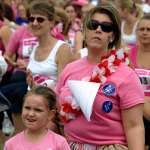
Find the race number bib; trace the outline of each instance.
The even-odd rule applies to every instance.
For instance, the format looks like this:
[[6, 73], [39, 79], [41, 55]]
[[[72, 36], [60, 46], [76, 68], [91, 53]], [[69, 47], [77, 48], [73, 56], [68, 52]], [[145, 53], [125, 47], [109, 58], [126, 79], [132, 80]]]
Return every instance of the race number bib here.
[[23, 40], [23, 46], [22, 53], [23, 57], [29, 57], [34, 47], [37, 46], [38, 43], [36, 38], [34, 37], [30, 38], [28, 38]]
[[150, 70], [144, 69], [135, 69], [135, 70], [138, 75], [142, 85], [144, 89], [145, 94], [146, 93], [150, 93]]
[[34, 82], [38, 85], [40, 85], [48, 87], [54, 87], [55, 85], [55, 84], [54, 80], [53, 80], [46, 76], [37, 75], [33, 77]]

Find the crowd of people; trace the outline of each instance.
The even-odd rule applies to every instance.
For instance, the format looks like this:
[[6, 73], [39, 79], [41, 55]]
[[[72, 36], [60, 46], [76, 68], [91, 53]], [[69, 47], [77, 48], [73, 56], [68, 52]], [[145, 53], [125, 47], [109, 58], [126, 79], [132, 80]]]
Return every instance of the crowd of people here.
[[[44, 150], [48, 149], [65, 150], [150, 150], [150, 110], [149, 106], [150, 98], [150, 65], [149, 61], [150, 45], [150, 1], [126, 0], [43, 0], [4, 0], [0, 2], [0, 107], [0, 140], [2, 140], [4, 150], [20, 150], [35, 149]], [[6, 116], [10, 123], [5, 121]]]

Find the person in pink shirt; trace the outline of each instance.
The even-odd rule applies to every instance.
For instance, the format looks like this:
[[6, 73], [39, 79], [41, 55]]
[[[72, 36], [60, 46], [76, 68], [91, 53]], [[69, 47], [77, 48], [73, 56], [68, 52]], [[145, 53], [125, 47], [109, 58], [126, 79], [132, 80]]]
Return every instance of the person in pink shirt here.
[[64, 7], [64, 9], [68, 15], [70, 20], [70, 24], [67, 37], [66, 40], [70, 45], [70, 46], [74, 47], [74, 42], [75, 34], [79, 31], [81, 30], [81, 21], [78, 17], [77, 11], [79, 11], [79, 9], [77, 10], [75, 10], [75, 5], [74, 7], [73, 1], [69, 1]]
[[[29, 29], [29, 26], [21, 26], [13, 33], [10, 39], [7, 47], [6, 48], [5, 57], [6, 59], [9, 63], [11, 65], [15, 68], [15, 72], [25, 72], [29, 59], [31, 53], [33, 48], [36, 46], [37, 46], [38, 42], [36, 37], [34, 37]], [[17, 61], [15, 61], [14, 56], [15, 55], [17, 55]]]
[[139, 21], [138, 25], [137, 26], [136, 37], [137, 35], [137, 45], [132, 48], [130, 52], [130, 59], [132, 64], [135, 68], [135, 70], [137, 73], [141, 81], [142, 85], [144, 89], [145, 98], [144, 111], [144, 116], [145, 134], [145, 145], [150, 148], [150, 133], [149, 135], [150, 129], [150, 108], [149, 110], [150, 104], [149, 105], [150, 97], [150, 62], [148, 61], [150, 56], [150, 15], [144, 15]]
[[[88, 52], [88, 56], [71, 63], [67, 65], [61, 74], [56, 87], [56, 93], [58, 94], [61, 119], [64, 125], [64, 133], [72, 150], [105, 150], [103, 149], [112, 150], [144, 150], [144, 136], [143, 113], [144, 93], [138, 77], [132, 68], [129, 67], [129, 61], [126, 49], [122, 49], [116, 50], [120, 45], [121, 32], [120, 29], [120, 18], [118, 12], [112, 4], [103, 4], [92, 9], [91, 9], [85, 19], [84, 26], [84, 38]], [[84, 108], [92, 102], [87, 100], [93, 95], [96, 85], [99, 85], [95, 98], [90, 100], [94, 100], [91, 109], [90, 118], [87, 117], [90, 111]], [[90, 92], [86, 92], [90, 86], [84, 86], [88, 84], [94, 85]], [[70, 86], [70, 83], [79, 83], [74, 85]], [[72, 79], [75, 82], [71, 82]], [[86, 95], [90, 95], [87, 98]]]
[[54, 92], [50, 89], [46, 87], [41, 86], [37, 86], [27, 93], [24, 99], [24, 101], [22, 111], [22, 119], [24, 124], [26, 128], [25, 130], [11, 138], [7, 141], [6, 142], [4, 146], [4, 150], [28, 150], [26, 149], [33, 150], [70, 150], [69, 146], [65, 138], [51, 131], [47, 128], [48, 123], [54, 116], [56, 112], [56, 96]]

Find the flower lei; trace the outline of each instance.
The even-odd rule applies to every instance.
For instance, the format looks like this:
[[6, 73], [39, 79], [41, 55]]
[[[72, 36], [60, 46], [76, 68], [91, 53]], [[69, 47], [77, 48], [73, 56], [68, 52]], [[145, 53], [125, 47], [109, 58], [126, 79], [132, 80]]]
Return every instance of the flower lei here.
[[[117, 69], [121, 63], [126, 63], [124, 64], [129, 65], [129, 61], [128, 54], [129, 48], [127, 47], [125, 48], [119, 49], [118, 51], [114, 49], [112, 49], [108, 55], [101, 58], [101, 63], [98, 63], [96, 67], [94, 68], [90, 79], [89, 82], [93, 82], [100, 83], [100, 87], [101, 86], [106, 82], [108, 77], [112, 75]], [[79, 106], [76, 104], [75, 100], [72, 96], [68, 96], [65, 100], [61, 105], [61, 108], [60, 113], [62, 122], [68, 122], [73, 119], [75, 119], [78, 115], [82, 113]]]

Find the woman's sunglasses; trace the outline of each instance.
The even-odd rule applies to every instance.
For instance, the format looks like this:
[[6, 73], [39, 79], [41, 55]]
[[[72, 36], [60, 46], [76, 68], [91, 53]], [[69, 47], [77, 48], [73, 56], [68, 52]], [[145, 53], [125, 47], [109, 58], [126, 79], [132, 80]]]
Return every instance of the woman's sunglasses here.
[[87, 28], [90, 30], [95, 30], [100, 26], [103, 32], [110, 32], [114, 30], [114, 25], [112, 23], [106, 22], [101, 22], [101, 23], [95, 20], [90, 20], [87, 24]]
[[34, 17], [32, 16], [28, 18], [29, 22], [32, 22], [32, 24], [35, 20], [35, 18], [38, 23], [43, 23], [45, 20], [45, 18], [41, 17]]

